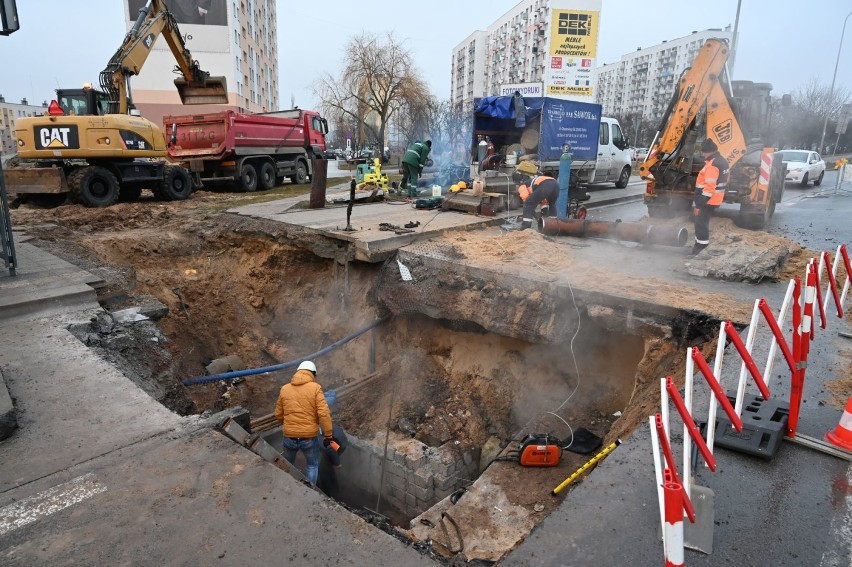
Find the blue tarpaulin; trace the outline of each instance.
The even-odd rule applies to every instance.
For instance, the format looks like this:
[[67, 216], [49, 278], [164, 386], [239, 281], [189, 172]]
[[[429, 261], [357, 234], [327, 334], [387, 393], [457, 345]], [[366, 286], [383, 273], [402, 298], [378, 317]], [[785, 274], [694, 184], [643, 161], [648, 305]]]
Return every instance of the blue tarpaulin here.
[[[538, 153], [540, 161], [552, 161], [559, 160], [565, 143], [571, 146], [574, 160], [596, 160], [601, 113], [601, 105], [544, 97], [524, 98], [526, 129], [533, 128], [540, 130]], [[519, 141], [524, 129], [515, 126], [516, 120], [514, 99], [511, 95], [500, 97], [485, 97], [474, 101], [474, 135], [482, 132], [505, 139], [514, 137]]]

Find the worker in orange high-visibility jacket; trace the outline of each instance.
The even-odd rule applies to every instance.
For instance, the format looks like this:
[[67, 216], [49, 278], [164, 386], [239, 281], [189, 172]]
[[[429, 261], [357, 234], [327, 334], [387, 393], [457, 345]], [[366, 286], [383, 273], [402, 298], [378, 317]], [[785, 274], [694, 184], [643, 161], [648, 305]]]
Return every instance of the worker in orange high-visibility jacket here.
[[713, 140], [708, 138], [702, 143], [700, 151], [705, 163], [698, 175], [696, 182], [693, 213], [695, 240], [691, 255], [696, 255], [709, 245], [710, 239], [710, 219], [715, 211], [723, 201], [728, 179], [729, 167], [728, 163], [719, 153]]
[[554, 207], [559, 193], [559, 185], [557, 180], [551, 177], [537, 174], [530, 177], [529, 173], [537, 173], [536, 167], [528, 162], [523, 162], [516, 170], [521, 174], [518, 193], [523, 203], [522, 223], [521, 230], [530, 228], [535, 219], [535, 210], [538, 205], [542, 204], [542, 217], [550, 216], [550, 208]]

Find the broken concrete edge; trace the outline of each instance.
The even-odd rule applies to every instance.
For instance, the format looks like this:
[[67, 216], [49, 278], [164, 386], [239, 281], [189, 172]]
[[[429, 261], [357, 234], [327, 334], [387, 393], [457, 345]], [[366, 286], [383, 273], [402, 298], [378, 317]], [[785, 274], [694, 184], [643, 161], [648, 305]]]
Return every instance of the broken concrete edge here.
[[1, 368], [0, 371], [0, 441], [9, 438], [18, 427], [16, 411], [10, 395]]
[[[505, 266], [499, 271], [489, 268], [467, 265], [461, 271], [449, 254], [445, 255], [433, 248], [426, 255], [415, 250], [400, 250], [399, 259], [415, 274], [415, 284], [399, 282], [393, 269], [388, 270], [378, 298], [393, 310], [406, 311], [406, 305], [415, 305], [418, 313], [435, 318], [435, 312], [440, 312], [445, 319], [467, 319], [494, 333], [535, 342], [558, 343], [570, 338], [577, 324], [570, 324], [571, 313], [556, 318], [554, 309], [563, 301], [576, 301], [579, 308], [588, 314], [605, 320], [608, 313], [620, 312], [628, 314], [628, 318], [636, 328], [628, 331], [659, 336], [674, 336], [686, 343], [691, 343], [696, 334], [703, 335], [706, 321], [718, 325], [718, 318], [692, 310], [662, 305], [638, 298], [619, 296], [577, 287], [546, 274], [524, 273], [511, 273]], [[532, 328], [523, 333], [509, 323], [515, 320], [514, 315], [500, 318], [491, 317], [493, 312], [481, 313], [472, 307], [463, 313], [457, 311], [466, 307], [462, 300], [479, 301], [480, 292], [470, 297], [458, 295], [454, 301], [440, 306], [441, 310], [432, 309], [434, 298], [428, 287], [419, 289], [416, 283], [417, 279], [443, 285], [444, 289], [465, 288], [482, 290], [483, 281], [494, 287], [493, 294], [505, 298], [506, 309], [514, 309], [513, 314], [527, 309], [524, 320], [553, 321], [559, 319], [564, 323]], [[557, 299], [548, 303], [520, 300], [512, 293], [516, 289], [525, 289], [528, 295], [539, 290], [543, 296]], [[746, 325], [749, 321], [732, 321], [736, 325]], [[696, 330], [693, 320], [699, 323]], [[502, 282], [499, 286], [493, 282]]]

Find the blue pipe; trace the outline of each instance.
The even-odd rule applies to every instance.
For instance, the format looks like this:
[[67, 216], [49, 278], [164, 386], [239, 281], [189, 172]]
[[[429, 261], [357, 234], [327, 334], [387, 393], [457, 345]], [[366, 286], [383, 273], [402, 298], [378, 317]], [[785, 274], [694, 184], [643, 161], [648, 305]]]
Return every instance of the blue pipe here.
[[230, 380], [245, 376], [261, 374], [283, 370], [295, 367], [305, 360], [312, 360], [326, 354], [347, 343], [364, 333], [378, 326], [387, 321], [390, 317], [385, 317], [375, 321], [352, 334], [314, 353], [295, 360], [265, 367], [228, 372], [207, 376], [198, 377], [187, 379], [182, 382], [183, 386], [188, 386], [213, 382], [221, 380]]

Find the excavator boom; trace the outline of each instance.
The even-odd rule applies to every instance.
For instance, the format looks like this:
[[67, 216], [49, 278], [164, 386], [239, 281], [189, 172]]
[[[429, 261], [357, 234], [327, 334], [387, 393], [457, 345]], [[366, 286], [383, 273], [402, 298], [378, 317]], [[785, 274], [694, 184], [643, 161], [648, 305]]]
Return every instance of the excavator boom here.
[[[757, 134], [767, 130], [758, 123], [769, 113], [753, 112], [755, 121], [748, 145], [733, 104], [759, 109], [767, 104], [769, 90], [749, 82], [739, 81], [743, 97], [732, 102], [731, 83], [721, 81], [729, 54], [728, 43], [722, 39], [708, 39], [701, 48], [693, 64], [682, 75], [646, 161], [640, 167], [640, 175], [646, 182], [645, 200], [650, 217], [691, 213], [697, 176], [702, 164], [696, 160], [696, 143], [703, 137], [712, 140], [729, 166], [728, 182], [725, 189], [724, 203], [740, 205], [739, 224], [753, 228], [763, 228], [771, 217], [783, 193], [784, 173], [780, 158]], [[748, 83], [753, 88], [744, 88], [743, 83]]]
[[193, 60], [180, 32], [175, 19], [162, 0], [149, 0], [148, 4], [140, 10], [138, 18], [118, 49], [100, 75], [100, 86], [110, 99], [110, 113], [128, 114], [130, 96], [128, 84], [128, 78], [139, 73], [159, 36], [164, 35], [167, 43], [178, 64], [181, 77], [174, 81], [183, 104], [228, 104], [226, 82], [224, 77], [212, 77], [206, 72], [200, 69], [197, 62]]
[[659, 140], [652, 149], [647, 160], [640, 167], [640, 174], [644, 179], [656, 164], [682, 147], [687, 135], [699, 113], [712, 94], [714, 101], [718, 102], [720, 93], [722, 100], [726, 98], [720, 86], [720, 76], [728, 59], [729, 49], [725, 41], [717, 39], [708, 39], [702, 47], [692, 66], [684, 73], [679, 82], [678, 89], [663, 120]]

